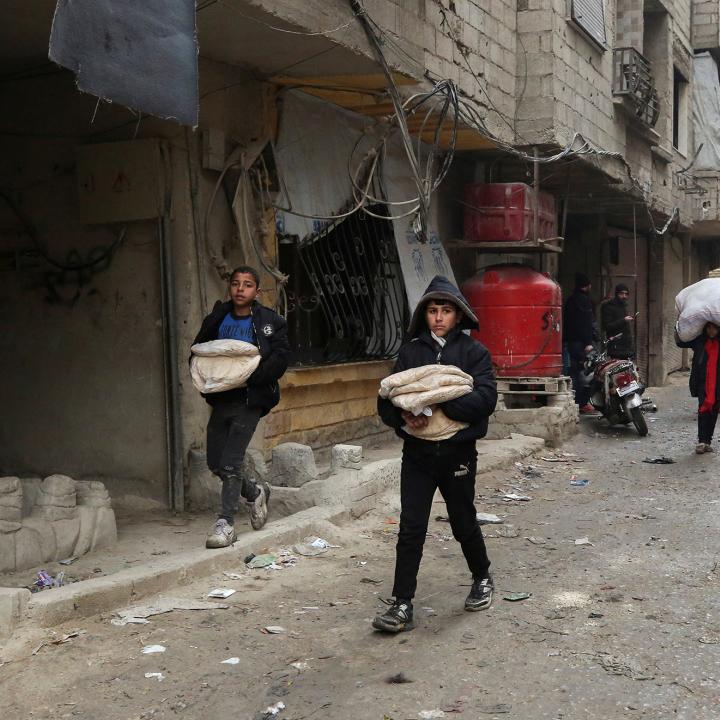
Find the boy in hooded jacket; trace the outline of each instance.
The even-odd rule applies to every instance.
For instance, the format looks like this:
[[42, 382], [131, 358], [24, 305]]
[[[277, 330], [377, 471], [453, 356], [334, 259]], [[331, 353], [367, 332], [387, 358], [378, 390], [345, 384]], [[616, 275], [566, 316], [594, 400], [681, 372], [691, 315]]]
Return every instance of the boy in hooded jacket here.
[[469, 394], [439, 405], [447, 417], [469, 425], [447, 440], [437, 441], [420, 440], [405, 432], [404, 427], [421, 428], [428, 422], [423, 414], [416, 417], [395, 407], [389, 399], [378, 398], [378, 411], [382, 420], [404, 440], [401, 471], [401, 513], [397, 545], [392, 607], [374, 619], [373, 628], [395, 633], [414, 628], [412, 600], [416, 592], [417, 578], [435, 490], [439, 489], [445, 501], [453, 535], [460, 544], [472, 576], [472, 587], [465, 601], [465, 609], [471, 612], [486, 609], [492, 602], [493, 582], [489, 570], [490, 564], [474, 504], [477, 457], [476, 440], [486, 435], [489, 417], [495, 409], [497, 393], [490, 355], [485, 346], [462, 331], [478, 329], [478, 320], [458, 288], [443, 276], [435, 276], [418, 303], [409, 327], [409, 341], [402, 345], [393, 373], [430, 364], [454, 365], [473, 377], [473, 390]]

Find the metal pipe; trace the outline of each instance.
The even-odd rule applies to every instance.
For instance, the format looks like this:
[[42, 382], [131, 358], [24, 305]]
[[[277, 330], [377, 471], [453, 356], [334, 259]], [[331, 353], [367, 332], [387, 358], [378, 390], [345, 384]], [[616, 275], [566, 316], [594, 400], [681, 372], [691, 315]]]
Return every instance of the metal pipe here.
[[184, 483], [182, 429], [180, 407], [177, 320], [177, 312], [173, 255], [170, 239], [170, 219], [172, 192], [171, 184], [172, 176], [172, 168], [168, 148], [164, 143], [160, 143], [160, 154], [163, 164], [163, 201], [162, 214], [159, 220], [160, 260], [164, 359], [166, 386], [165, 399], [166, 431], [168, 462], [168, 495], [170, 507], [176, 511], [184, 511]]
[[540, 195], [540, 168], [538, 160], [539, 155], [538, 148], [534, 146], [533, 153], [535, 158], [534, 165], [534, 202], [533, 225], [533, 240], [537, 242], [539, 239], [539, 217]]

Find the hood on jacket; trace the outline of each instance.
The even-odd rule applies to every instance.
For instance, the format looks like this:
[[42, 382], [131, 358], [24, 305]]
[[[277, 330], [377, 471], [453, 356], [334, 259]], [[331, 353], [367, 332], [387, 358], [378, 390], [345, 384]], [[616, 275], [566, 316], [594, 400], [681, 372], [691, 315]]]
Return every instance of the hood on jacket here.
[[436, 275], [429, 284], [417, 305], [411, 319], [408, 330], [410, 337], [415, 337], [423, 330], [428, 328], [425, 317], [425, 310], [429, 300], [448, 300], [458, 307], [462, 315], [457, 327], [462, 330], [479, 330], [478, 318], [474, 313], [469, 304], [458, 288], [445, 277]]

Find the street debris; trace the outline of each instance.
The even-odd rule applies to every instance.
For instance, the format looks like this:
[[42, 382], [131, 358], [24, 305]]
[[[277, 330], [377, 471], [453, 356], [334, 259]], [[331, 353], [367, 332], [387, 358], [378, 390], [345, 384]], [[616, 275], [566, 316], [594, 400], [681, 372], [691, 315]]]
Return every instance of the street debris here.
[[163, 673], [159, 672], [146, 672], [144, 675], [145, 678], [150, 679], [156, 679], [160, 682], [164, 680], [165, 679], [165, 675]]
[[476, 519], [480, 525], [489, 524], [501, 524], [505, 521], [499, 517], [496, 514], [479, 512], [476, 515]]
[[596, 654], [594, 658], [599, 665], [610, 674], [624, 676], [637, 681], [654, 679], [654, 676], [647, 673], [637, 661], [631, 659], [626, 661], [610, 654], [601, 652]]
[[162, 645], [150, 645], [143, 647], [142, 654], [151, 654], [162, 653], [166, 652], [166, 647]]
[[577, 546], [582, 546], [586, 545], [590, 546], [594, 546], [594, 544], [590, 541], [588, 537], [583, 537], [574, 540], [574, 544]]
[[232, 657], [220, 662], [223, 664], [236, 665], [240, 663], [240, 658], [236, 657]]
[[519, 537], [519, 530], [513, 525], [509, 524], [505, 525], [499, 526], [495, 529], [493, 534], [488, 534], [487, 537], [510, 538], [514, 538]]
[[296, 669], [300, 672], [303, 672], [311, 669], [310, 665], [306, 662], [302, 661], [295, 662], [290, 662], [290, 666]]
[[605, 616], [601, 613], [595, 612], [591, 612], [587, 615], [589, 619], [599, 619], [604, 617]]
[[428, 617], [436, 616], [436, 614], [437, 614], [433, 608], [428, 606], [421, 607], [421, 609]]
[[60, 565], [63, 565], [68, 566], [72, 564], [78, 560], [78, 556], [73, 556], [66, 559], [60, 560], [58, 561]]
[[507, 601], [513, 602], [517, 602], [528, 599], [532, 596], [532, 593], [522, 592], [517, 592], [513, 593], [509, 593], [502, 598]]
[[532, 536], [526, 536], [524, 539], [535, 545], [542, 545], [546, 544], [546, 540], [541, 538], [539, 538]]
[[175, 611], [208, 610], [229, 609], [228, 605], [223, 604], [174, 598], [159, 601], [154, 605], [140, 605], [117, 611], [118, 617], [112, 619], [111, 624], [118, 626], [124, 626], [128, 624], [148, 624], [147, 618]]
[[266, 626], [260, 631], [266, 634], [282, 634], [286, 632], [285, 628], [281, 626]]
[[65, 576], [65, 572], [60, 572], [54, 579], [51, 574], [44, 570], [37, 572], [37, 579], [31, 587], [31, 592], [37, 592], [47, 589], [45, 588], [63, 587]]
[[720, 636], [709, 636], [705, 635], [707, 636], [702, 636], [698, 638], [698, 642], [704, 644], [713, 645], [720, 644]]
[[389, 676], [385, 681], [386, 683], [391, 684], [405, 684], [415, 682], [409, 678], [402, 672]]
[[243, 579], [244, 576], [240, 574], [233, 572], [223, 571], [223, 575], [229, 579], [234, 580], [239, 580]]
[[517, 501], [523, 502], [532, 500], [530, 496], [519, 494], [514, 492], [512, 493], [507, 493], [500, 496], [501, 499], [506, 502]]
[[372, 584], [380, 584], [384, 581], [381, 579], [375, 579], [367, 577], [363, 577], [360, 581], [361, 583]]
[[260, 569], [275, 564], [277, 560], [277, 556], [273, 554], [263, 554], [261, 555], [253, 555], [250, 560], [246, 562], [247, 566], [251, 569]]
[[208, 593], [208, 597], [221, 599], [225, 599], [231, 596], [237, 592], [235, 589], [223, 588], [217, 588], [212, 590]]
[[58, 638], [54, 638], [50, 640], [41, 642], [31, 653], [32, 655], [36, 655], [41, 649], [47, 645], [59, 645], [68, 643], [71, 640], [86, 633], [87, 632], [84, 630], [77, 629], [62, 635]]
[[586, 487], [590, 482], [590, 480], [586, 478], [577, 478], [574, 476], [571, 477], [570, 484], [571, 486], [582, 487]]
[[418, 717], [421, 720], [432, 720], [438, 718], [443, 718], [446, 716], [444, 711], [437, 709], [431, 710], [419, 711]]
[[512, 708], [512, 705], [504, 703], [500, 703], [492, 705], [480, 706], [478, 709], [479, 712], [483, 714], [506, 714], [510, 712]]
[[286, 708], [285, 704], [281, 701], [278, 702], [270, 706], [263, 711], [259, 716], [259, 720], [269, 720], [278, 716], [280, 712]]
[[663, 456], [651, 458], [646, 458], [641, 462], [649, 464], [675, 464], [675, 460], [671, 458]]

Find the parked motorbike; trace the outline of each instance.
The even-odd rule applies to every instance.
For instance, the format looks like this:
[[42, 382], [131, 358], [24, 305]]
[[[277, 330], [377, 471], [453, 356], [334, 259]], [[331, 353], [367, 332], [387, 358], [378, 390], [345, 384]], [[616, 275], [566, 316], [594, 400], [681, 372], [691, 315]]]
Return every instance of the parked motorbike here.
[[646, 388], [642, 382], [634, 362], [630, 360], [609, 358], [607, 354], [607, 343], [619, 339], [622, 335], [616, 335], [604, 343], [601, 351], [594, 350], [589, 353], [584, 364], [582, 380], [590, 387], [590, 403], [606, 418], [610, 425], [633, 423], [641, 437], [647, 436], [648, 428], [642, 409], [643, 401], [641, 397]]

